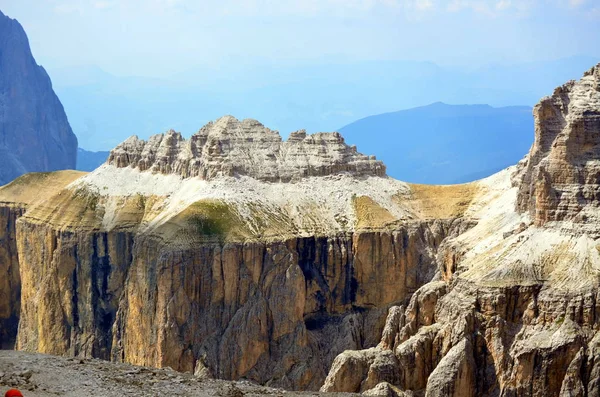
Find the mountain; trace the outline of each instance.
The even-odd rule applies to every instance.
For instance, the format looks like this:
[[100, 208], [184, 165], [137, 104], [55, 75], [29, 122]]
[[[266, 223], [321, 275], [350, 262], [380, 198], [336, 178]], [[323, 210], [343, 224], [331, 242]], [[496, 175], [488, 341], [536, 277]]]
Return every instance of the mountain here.
[[410, 182], [432, 184], [447, 184], [468, 182], [488, 176], [519, 161], [528, 151], [532, 143], [533, 116], [531, 108], [522, 106], [496, 108], [486, 105], [449, 105], [439, 102], [430, 105], [407, 110], [371, 116], [354, 122], [339, 129], [349, 144], [353, 144], [370, 153], [375, 153], [385, 162], [389, 176]]
[[52, 88], [52, 84], [45, 70], [34, 61], [26, 34], [20, 23], [0, 13], [0, 184], [4, 184], [25, 173], [75, 168], [77, 143], [77, 139], [72, 131], [61, 103]]
[[340, 133], [293, 132], [287, 140], [257, 121], [226, 116], [207, 124], [187, 139], [172, 129], [144, 140], [133, 135], [112, 150], [105, 164], [90, 173], [67, 171], [27, 174], [0, 189], [0, 227], [6, 237], [0, 240], [1, 267], [0, 334], [6, 347], [51, 354], [104, 359], [147, 366], [166, 367], [203, 376], [252, 382], [291, 389], [362, 393], [372, 396], [555, 396], [600, 394], [600, 279], [598, 179], [600, 175], [600, 63], [576, 80], [561, 85], [534, 107], [533, 145], [522, 161], [483, 180], [457, 185], [408, 184], [386, 175], [384, 162], [347, 144]]
[[92, 171], [97, 168], [105, 162], [110, 152], [106, 151], [95, 152], [86, 150], [79, 147], [77, 153], [77, 158], [76, 169], [80, 171]]
[[108, 150], [134, 133], [145, 139], [157, 132], [173, 128], [188, 137], [196, 131], [197, 127], [224, 114], [234, 114], [242, 118], [253, 117], [280, 131], [285, 138], [292, 130], [305, 129], [309, 132], [330, 131], [367, 116], [416, 107], [440, 101], [453, 104], [485, 103], [498, 108], [517, 104], [531, 106], [549, 90], [567, 80], [577, 78], [591, 64], [597, 63], [598, 59], [587, 57], [573, 57], [551, 61], [511, 65], [499, 65], [471, 70], [458, 70], [428, 62], [406, 61], [376, 61], [300, 64], [277, 66], [270, 64], [250, 65], [234, 62], [215, 69], [197, 68], [176, 75], [157, 78], [134, 76], [116, 76], [92, 66], [50, 70], [53, 81], [82, 147], [91, 150]]
[[[407, 304], [401, 303], [391, 308], [378, 346], [370, 349], [344, 352], [336, 358], [321, 391], [367, 391], [371, 395], [411, 395], [402, 391], [426, 390], [425, 396], [531, 396], [600, 395], [599, 299], [600, 267], [597, 240], [600, 235], [598, 185], [600, 147], [600, 68], [599, 64], [586, 72], [579, 81], [570, 81], [555, 89], [552, 95], [544, 98], [534, 107], [535, 137], [530, 153], [515, 166], [477, 183], [484, 189], [472, 198], [463, 197], [475, 223], [470, 229], [444, 241], [438, 255], [438, 277], [416, 291]], [[441, 193], [450, 187], [428, 187]]]

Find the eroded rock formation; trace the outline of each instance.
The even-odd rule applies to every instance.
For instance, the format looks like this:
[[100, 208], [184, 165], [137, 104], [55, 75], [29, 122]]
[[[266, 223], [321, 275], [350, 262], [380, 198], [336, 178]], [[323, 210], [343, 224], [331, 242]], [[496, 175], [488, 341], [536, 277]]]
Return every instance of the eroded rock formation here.
[[82, 173], [71, 171], [64, 171], [53, 173], [36, 173], [24, 175], [8, 185], [0, 187], [1, 196], [0, 205], [0, 349], [14, 348], [16, 338], [20, 312], [21, 282], [18, 252], [17, 219], [21, 217], [29, 205], [33, 206], [64, 187], [75, 179], [82, 176]]
[[588, 233], [598, 232], [597, 226], [600, 200], [600, 167], [598, 163], [600, 158], [600, 67], [596, 66], [586, 72], [581, 80], [569, 82], [555, 89], [553, 95], [543, 99], [534, 107], [535, 125], [535, 140], [528, 157], [522, 165], [524, 169], [518, 179], [519, 186], [518, 207], [520, 211], [528, 211], [536, 225], [543, 225], [548, 222], [557, 221], [571, 221], [578, 224], [577, 228], [585, 228]]
[[321, 390], [363, 392], [368, 395], [421, 394], [433, 396], [594, 396], [600, 393], [600, 358], [598, 354], [600, 258], [596, 239], [600, 230], [595, 220], [598, 215], [597, 176], [600, 101], [600, 65], [586, 72], [582, 80], [565, 84], [535, 107], [535, 142], [528, 157], [516, 167], [502, 172], [481, 182], [488, 184], [487, 197], [480, 204], [475, 199], [467, 212], [479, 220], [476, 226], [458, 236], [446, 239], [438, 251], [439, 280], [425, 285], [415, 293], [407, 306], [395, 306], [390, 309], [380, 344], [375, 348], [357, 352], [346, 352], [337, 357]]
[[[276, 138], [279, 161], [272, 178], [263, 164], [256, 164], [254, 147], [265, 140], [255, 130], [274, 135], [255, 121], [226, 117], [204, 128], [215, 146], [231, 146], [222, 164], [235, 164], [233, 176], [212, 164], [199, 167], [203, 178], [182, 176], [177, 166], [179, 155], [168, 157], [146, 147], [144, 156], [168, 167], [140, 169], [141, 159], [121, 168], [110, 163], [116, 158], [135, 158], [135, 149], [116, 151], [106, 165], [66, 186], [59, 183], [39, 201], [39, 182], [20, 179], [2, 189], [7, 201], [26, 211], [15, 224], [15, 242], [20, 270], [21, 300], [17, 348], [48, 353], [101, 358], [188, 371], [229, 379], [245, 378], [294, 389], [319, 389], [335, 356], [346, 349], [376, 346], [389, 305], [406, 299], [436, 272], [435, 253], [446, 236], [459, 234], [472, 225], [467, 221], [456, 219], [466, 204], [452, 197], [440, 216], [428, 216], [438, 193], [424, 189], [412, 192], [409, 185], [383, 176], [384, 165], [347, 147], [338, 134], [294, 135], [286, 143]], [[150, 140], [168, 141], [173, 133]], [[363, 160], [373, 168], [357, 166]], [[234, 144], [226, 141], [237, 135]]]
[[480, 182], [454, 186], [411, 185], [385, 177], [382, 164], [349, 148], [337, 134], [292, 135], [287, 143], [255, 121], [225, 117], [203, 128], [187, 142], [173, 131], [144, 142], [131, 138], [113, 151], [106, 165], [37, 199], [40, 182], [13, 183], [0, 190], [1, 201], [25, 210], [13, 227], [22, 292], [17, 348], [49, 353], [101, 358], [153, 366], [166, 366], [204, 376], [251, 380], [289, 388], [357, 392], [372, 396], [595, 396], [600, 392], [599, 305], [600, 260], [595, 223], [586, 221], [596, 216], [594, 156], [593, 136], [598, 135], [598, 66], [577, 82], [569, 83], [536, 107], [536, 142], [527, 160]]
[[291, 133], [287, 141], [283, 141], [278, 133], [267, 128], [255, 120], [247, 119], [240, 121], [231, 116], [225, 116], [215, 122], [211, 122], [202, 128], [187, 141], [180, 134], [172, 130], [164, 134], [154, 135], [146, 142], [134, 136], [124, 142], [111, 151], [108, 163], [120, 167], [133, 167], [143, 171], [147, 170], [165, 174], [175, 173], [187, 177], [199, 177], [206, 180], [224, 176], [247, 175], [260, 180], [285, 182], [311, 176], [321, 176], [347, 172], [357, 175], [385, 175], [385, 166], [373, 156], [362, 155], [356, 151], [356, 147], [347, 146], [339, 133], [320, 133], [309, 135], [303, 130]]
[[27, 172], [51, 171], [65, 169], [75, 169], [77, 150], [77, 140], [70, 127], [62, 105], [52, 89], [52, 84], [45, 70], [36, 64], [31, 52], [26, 34], [19, 23], [0, 12], [0, 186]]

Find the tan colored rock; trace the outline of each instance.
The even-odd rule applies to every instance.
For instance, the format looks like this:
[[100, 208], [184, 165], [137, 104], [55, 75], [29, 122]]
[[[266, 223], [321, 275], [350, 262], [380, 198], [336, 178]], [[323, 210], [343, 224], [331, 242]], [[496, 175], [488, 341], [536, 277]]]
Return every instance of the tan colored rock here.
[[320, 390], [323, 392], [360, 392], [362, 387], [363, 380], [368, 376], [370, 367], [380, 351], [376, 347], [361, 351], [346, 351], [336, 357], [332, 365], [328, 376]]
[[24, 213], [23, 208], [11, 205], [9, 206], [0, 206], [0, 349], [13, 348], [16, 337], [18, 325], [20, 309], [20, 303], [21, 283], [19, 273], [19, 263], [17, 251], [16, 230], [16, 220]]
[[63, 171], [52, 173], [33, 173], [22, 176], [7, 185], [0, 187], [0, 194], [2, 198], [0, 205], [0, 349], [13, 348], [16, 338], [20, 312], [21, 282], [18, 257], [16, 224], [18, 219], [24, 214], [26, 209], [44, 200], [47, 196], [51, 196], [75, 179], [83, 175], [83, 173], [74, 171]]
[[467, 339], [463, 339], [462, 341], [453, 347], [443, 358], [436, 367], [427, 380], [426, 392], [425, 397], [431, 397], [442, 396], [471, 397], [477, 395], [475, 391], [475, 362], [473, 358], [473, 354], [471, 342]]
[[[600, 383], [600, 252], [595, 237], [599, 222], [580, 222], [578, 213], [597, 215], [597, 204], [587, 193], [577, 196], [578, 183], [569, 162], [580, 157], [582, 146], [596, 132], [596, 68], [580, 82], [570, 84], [536, 108], [538, 143], [527, 162], [472, 184], [439, 188], [412, 186], [379, 175], [357, 154], [334, 134], [311, 136], [294, 133], [286, 143], [256, 122], [223, 118], [186, 142], [174, 131], [145, 143], [130, 139], [114, 152], [110, 162], [31, 206], [16, 223], [16, 245], [23, 289], [17, 347], [23, 349], [159, 366], [231, 379], [245, 379], [286, 388], [360, 392], [379, 395], [518, 396], [554, 396], [596, 392]], [[590, 177], [583, 190], [594, 191], [595, 158], [578, 165], [576, 174]], [[14, 205], [17, 196], [0, 191], [1, 200]], [[543, 169], [552, 171], [546, 181], [535, 176]], [[545, 185], [531, 188], [533, 178]]]
[[377, 386], [362, 393], [362, 394], [366, 396], [379, 397], [412, 397], [413, 395], [411, 392], [407, 393], [399, 389], [393, 385], [387, 382], [380, 382]]
[[535, 126], [535, 139], [520, 179], [518, 205], [519, 211], [528, 211], [537, 225], [543, 225], [551, 221], [571, 221], [583, 226], [597, 222], [598, 206], [598, 178], [600, 170], [596, 163], [600, 153], [600, 83], [600, 66], [598, 65], [586, 72], [580, 81], [571, 81], [556, 89], [552, 95], [541, 100], [534, 108]]

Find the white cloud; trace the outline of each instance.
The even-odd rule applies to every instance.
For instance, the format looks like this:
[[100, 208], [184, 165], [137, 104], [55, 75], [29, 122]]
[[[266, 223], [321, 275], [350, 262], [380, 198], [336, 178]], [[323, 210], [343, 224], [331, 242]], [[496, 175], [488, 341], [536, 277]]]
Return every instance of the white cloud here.
[[569, 0], [569, 5], [572, 7], [579, 7], [587, 3], [587, 0]]
[[93, 3], [93, 7], [97, 9], [107, 9], [113, 7], [115, 4], [113, 2], [107, 1], [96, 1]]
[[539, 0], [520, 0], [516, 1], [510, 0], [450, 0], [445, 10], [452, 12], [458, 12], [466, 10], [491, 17], [495, 17], [503, 15], [507, 15], [520, 17], [528, 15], [530, 10], [534, 7]]
[[496, 3], [495, 8], [500, 11], [508, 9], [512, 6], [512, 1], [510, 0], [501, 0]]
[[53, 8], [56, 13], [63, 14], [77, 13], [82, 14], [84, 10], [84, 8], [81, 2], [74, 2], [64, 1], [66, 2], [61, 2], [54, 4]]
[[415, 3], [415, 8], [418, 10], [422, 11], [426, 10], [430, 10], [434, 8], [433, 2], [430, 0], [416, 0]]

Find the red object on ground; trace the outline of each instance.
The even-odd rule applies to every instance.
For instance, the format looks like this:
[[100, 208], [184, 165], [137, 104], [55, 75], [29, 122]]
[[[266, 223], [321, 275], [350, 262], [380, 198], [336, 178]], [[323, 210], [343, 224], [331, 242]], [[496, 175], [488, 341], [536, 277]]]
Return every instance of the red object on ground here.
[[10, 389], [5, 393], [5, 397], [23, 397], [23, 395], [19, 390], [15, 389]]

